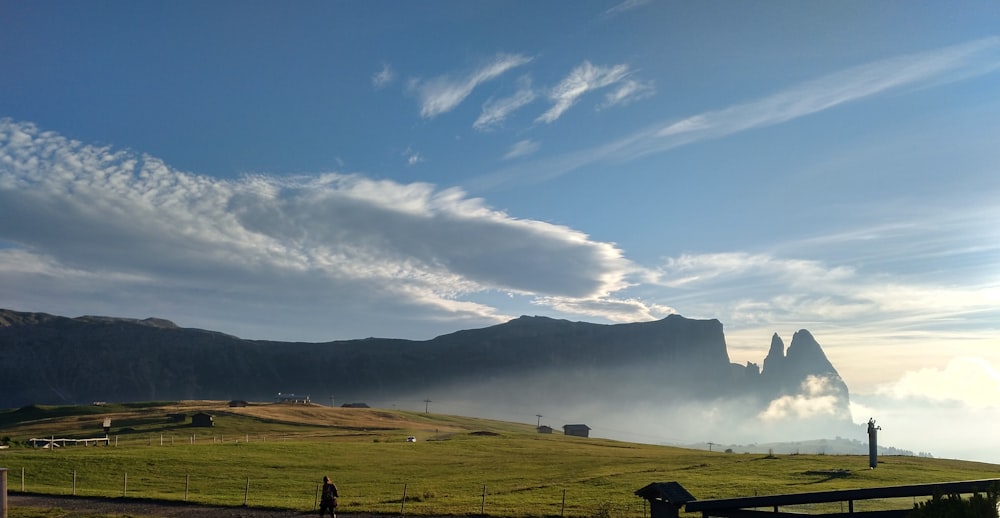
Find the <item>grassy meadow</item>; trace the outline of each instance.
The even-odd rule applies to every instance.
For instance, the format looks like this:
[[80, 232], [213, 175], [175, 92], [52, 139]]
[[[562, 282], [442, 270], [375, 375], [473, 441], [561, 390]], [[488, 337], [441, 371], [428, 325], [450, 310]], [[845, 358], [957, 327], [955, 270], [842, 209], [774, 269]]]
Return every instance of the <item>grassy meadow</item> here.
[[[330, 475], [339, 486], [341, 513], [407, 514], [420, 516], [481, 514], [513, 517], [578, 516], [646, 516], [645, 503], [632, 492], [652, 482], [676, 481], [700, 499], [993, 478], [1000, 478], [999, 465], [917, 457], [881, 457], [878, 470], [868, 469], [866, 456], [733, 454], [536, 433], [534, 425], [400, 411], [261, 404], [231, 409], [223, 402], [184, 402], [72, 407], [34, 407], [0, 412], [0, 438], [9, 438], [14, 446], [0, 451], [0, 467], [7, 467], [9, 490], [64, 495], [128, 497], [177, 500], [233, 506], [314, 509], [321, 476]], [[29, 438], [103, 438], [102, 419], [112, 418], [110, 446], [74, 446], [46, 449], [24, 446]], [[214, 428], [190, 427], [190, 415], [201, 410], [214, 415]], [[866, 505], [900, 507], [898, 502], [858, 502], [856, 511]], [[186, 423], [170, 423], [167, 413], [187, 413]]]

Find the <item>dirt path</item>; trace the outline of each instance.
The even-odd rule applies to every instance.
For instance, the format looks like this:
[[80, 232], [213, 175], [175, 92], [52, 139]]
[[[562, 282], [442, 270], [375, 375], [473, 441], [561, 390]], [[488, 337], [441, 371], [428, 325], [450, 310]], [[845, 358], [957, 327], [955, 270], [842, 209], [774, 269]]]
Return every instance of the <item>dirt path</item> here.
[[[303, 511], [211, 506], [174, 502], [124, 498], [102, 498], [20, 494], [8, 494], [8, 510], [23, 508], [57, 508], [72, 512], [66, 518], [89, 516], [96, 514], [106, 514], [110, 516], [123, 515], [146, 518], [280, 518], [318, 515], [318, 511]], [[338, 518], [360, 518], [356, 515], [342, 515], [338, 514]]]

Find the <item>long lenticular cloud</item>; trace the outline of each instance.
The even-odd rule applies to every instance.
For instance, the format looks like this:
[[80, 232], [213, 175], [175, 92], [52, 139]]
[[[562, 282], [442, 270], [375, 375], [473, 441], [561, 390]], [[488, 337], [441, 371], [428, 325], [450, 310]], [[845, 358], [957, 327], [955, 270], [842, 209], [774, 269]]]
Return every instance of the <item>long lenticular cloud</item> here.
[[[138, 290], [163, 292], [185, 286], [209, 298], [239, 290], [295, 299], [311, 292], [312, 302], [352, 310], [366, 300], [379, 305], [379, 297], [441, 316], [460, 314], [491, 318], [497, 315], [493, 308], [467, 300], [470, 295], [497, 290], [533, 296], [593, 297], [620, 289], [631, 265], [614, 245], [591, 240], [585, 234], [563, 226], [511, 217], [456, 189], [441, 190], [424, 183], [403, 184], [335, 173], [289, 178], [250, 175], [235, 182], [180, 172], [152, 157], [86, 145], [27, 124], [0, 118], [0, 244], [0, 285], [24, 285], [17, 293], [31, 293], [39, 288], [25, 285], [24, 268], [17, 265], [31, 260], [47, 270], [32, 277], [51, 285], [54, 278], [68, 290], [75, 279], [86, 279], [88, 285], [71, 288], [91, 297]], [[101, 279], [118, 280], [114, 290]]]

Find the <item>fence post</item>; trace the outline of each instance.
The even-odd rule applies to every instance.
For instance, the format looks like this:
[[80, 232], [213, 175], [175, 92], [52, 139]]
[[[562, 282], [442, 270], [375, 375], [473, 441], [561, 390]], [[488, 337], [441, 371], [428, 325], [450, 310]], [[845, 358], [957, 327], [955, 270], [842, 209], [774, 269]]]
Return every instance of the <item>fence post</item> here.
[[317, 484], [314, 496], [314, 510], [318, 508], [318, 502], [320, 491], [320, 484]]
[[25, 469], [26, 468], [22, 467], [21, 472], [21, 492], [25, 492]]
[[483, 486], [482, 496], [481, 511], [480, 515], [485, 515], [485, 507], [486, 489], [486, 485]]
[[562, 495], [562, 503], [560, 516], [565, 516], [565, 507], [566, 495], [566, 491], [564, 488]]
[[190, 475], [186, 473], [185, 484], [185, 488], [184, 499], [185, 503], [188, 499], [189, 487], [189, 481]]
[[406, 496], [407, 484], [404, 483], [403, 494], [401, 500], [401, 505], [400, 514], [403, 515], [404, 513], [405, 502]]
[[0, 518], [7, 518], [8, 515], [7, 510], [7, 468], [0, 468]]
[[73, 475], [72, 482], [72, 495], [75, 496], [76, 494], [76, 489], [77, 473], [75, 469], [74, 468], [72, 475]]
[[123, 497], [127, 497], [127, 472], [124, 472], [123, 481]]
[[245, 494], [243, 505], [243, 506], [247, 506], [248, 498], [250, 483], [250, 479], [248, 476], [247, 480]]

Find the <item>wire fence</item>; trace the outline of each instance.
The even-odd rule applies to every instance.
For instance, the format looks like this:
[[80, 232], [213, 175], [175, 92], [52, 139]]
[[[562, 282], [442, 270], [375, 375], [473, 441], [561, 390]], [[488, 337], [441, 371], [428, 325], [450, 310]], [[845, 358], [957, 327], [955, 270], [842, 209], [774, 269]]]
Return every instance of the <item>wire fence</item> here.
[[[220, 487], [217, 480], [208, 482], [190, 474], [174, 479], [160, 477], [154, 472], [136, 472], [104, 473], [100, 478], [89, 472], [85, 477], [75, 469], [63, 480], [35, 480], [26, 468], [8, 469], [7, 489], [11, 492], [89, 497], [122, 498], [179, 501], [212, 505], [318, 510], [320, 504], [321, 484], [315, 483], [294, 484], [300, 489], [291, 492], [287, 491], [288, 481], [283, 479], [279, 485], [273, 477], [250, 477], [233, 480], [225, 487]], [[505, 516], [524, 515], [524, 510], [498, 497], [509, 492], [486, 485], [466, 492], [452, 491], [442, 499], [421, 489], [420, 483], [386, 484], [381, 489], [373, 486], [341, 488], [338, 508], [341, 512], [362, 513], [376, 515], [425, 516], [437, 514], [460, 515]], [[531, 515], [552, 517], [639, 518], [648, 516], [646, 500], [617, 501], [589, 499], [583, 502], [566, 489], [552, 492], [551, 502], [533, 505]], [[375, 499], [352, 495], [354, 488], [371, 495], [380, 495]]]

